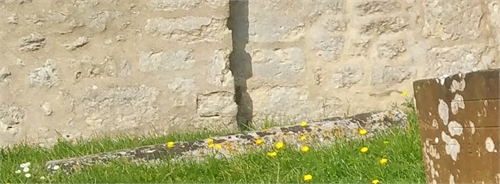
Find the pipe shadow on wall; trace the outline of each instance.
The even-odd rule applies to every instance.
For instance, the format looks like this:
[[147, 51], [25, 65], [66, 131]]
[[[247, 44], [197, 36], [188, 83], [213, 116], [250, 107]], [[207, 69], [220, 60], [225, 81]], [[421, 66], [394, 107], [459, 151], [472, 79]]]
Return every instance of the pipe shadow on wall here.
[[228, 27], [232, 32], [233, 51], [230, 55], [230, 69], [234, 77], [235, 89], [235, 101], [238, 106], [238, 110], [236, 119], [240, 130], [247, 130], [250, 128], [253, 116], [253, 101], [247, 91], [247, 81], [252, 75], [252, 66], [250, 54], [246, 52], [245, 48], [249, 39], [249, 35], [248, 31], [249, 27], [248, 10], [248, 0], [230, 0], [230, 16], [228, 20]]

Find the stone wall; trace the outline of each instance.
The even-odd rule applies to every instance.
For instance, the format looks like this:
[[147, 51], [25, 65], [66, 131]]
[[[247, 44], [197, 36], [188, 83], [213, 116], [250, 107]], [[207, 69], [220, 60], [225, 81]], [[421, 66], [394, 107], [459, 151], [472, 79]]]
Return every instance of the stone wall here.
[[250, 119], [258, 123], [267, 118], [283, 121], [298, 121], [387, 109], [395, 102], [401, 102], [404, 98], [399, 94], [403, 91], [411, 92], [411, 82], [416, 79], [432, 77], [464, 71], [498, 67], [500, 45], [500, 0], [277, 0], [257, 1], [235, 0], [0, 0], [0, 104], [0, 147], [26, 140], [45, 145], [53, 143], [59, 135], [67, 139], [96, 134], [123, 132], [141, 134], [154, 130], [160, 134], [205, 129], [225, 129], [236, 130], [238, 124], [247, 124]]

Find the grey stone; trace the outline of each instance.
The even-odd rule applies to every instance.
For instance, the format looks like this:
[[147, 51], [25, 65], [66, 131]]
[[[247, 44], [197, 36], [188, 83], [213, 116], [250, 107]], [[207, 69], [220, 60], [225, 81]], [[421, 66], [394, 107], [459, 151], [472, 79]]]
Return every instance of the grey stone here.
[[399, 39], [397, 40], [389, 40], [379, 41], [376, 48], [377, 48], [377, 50], [379, 58], [389, 59], [393, 59], [398, 56], [406, 52], [406, 45], [404, 40]]
[[395, 84], [401, 83], [405, 80], [410, 78], [412, 73], [410, 70], [405, 67], [401, 66], [396, 66], [378, 65], [374, 65], [372, 69], [371, 84], [372, 85], [376, 87], [389, 87]]
[[[406, 19], [401, 16], [381, 16], [383, 17], [379, 17], [367, 20], [367, 23], [363, 24], [360, 29], [361, 33], [368, 34], [374, 34], [378, 35], [386, 33], [394, 33], [402, 31], [406, 28], [407, 28], [409, 24], [408, 23]], [[364, 21], [366, 20], [362, 20], [360, 21]]]
[[354, 37], [356, 38], [352, 38], [351, 43], [352, 44], [348, 52], [350, 56], [367, 56], [368, 50], [369, 48], [370, 38], [364, 37]]
[[310, 29], [307, 36], [311, 39], [312, 43], [312, 51], [318, 56], [322, 58], [327, 61], [332, 61], [340, 59], [340, 55], [344, 49], [344, 37], [340, 35], [337, 35], [326, 30], [322, 28], [315, 27]]
[[58, 71], [55, 66], [52, 59], [48, 59], [42, 67], [37, 68], [30, 73], [29, 78], [29, 82], [30, 86], [39, 86], [46, 85], [50, 87], [57, 84], [60, 80], [59, 78]]
[[14, 126], [20, 124], [24, 122], [25, 114], [25, 109], [12, 105], [0, 105], [0, 124], [3, 124], [9, 126]]
[[130, 63], [126, 60], [123, 60], [120, 65], [120, 71], [119, 76], [121, 77], [125, 77], [130, 76], [132, 72], [131, 71], [131, 67]]
[[82, 36], [84, 37], [79, 37], [78, 39], [73, 42], [69, 44], [63, 44], [63, 45], [67, 50], [71, 50], [71, 51], [76, 49], [77, 48], [81, 47], [85, 45], [89, 42], [89, 39], [90, 38]]
[[95, 12], [91, 14], [89, 18], [90, 20], [88, 27], [93, 28], [101, 32], [106, 31], [108, 22], [109, 22], [114, 19], [112, 12], [108, 11], [98, 11], [100, 12]]
[[11, 73], [8, 69], [7, 67], [2, 67], [4, 68], [0, 69], [0, 83], [8, 83], [8, 82], [10, 79]]
[[103, 130], [109, 131], [124, 130], [131, 128], [135, 128], [155, 121], [156, 116], [158, 109], [154, 105], [160, 90], [155, 88], [142, 85], [138, 86], [133, 86], [117, 87], [100, 90], [96, 89], [89, 89], [82, 99], [85, 121], [90, 130], [100, 131]]
[[104, 61], [99, 63], [94, 63], [92, 57], [87, 57], [80, 61], [73, 60], [72, 70], [75, 72], [75, 77], [77, 80], [83, 78], [105, 77], [113, 77], [117, 76], [117, 69], [116, 64], [114, 60], [111, 56], [106, 56]]
[[488, 4], [489, 15], [489, 19], [490, 23], [495, 29], [492, 30], [495, 34], [498, 51], [499, 53], [500, 51], [500, 44], [497, 43], [500, 43], [500, 1], [493, 1]]
[[433, 48], [429, 50], [426, 58], [429, 63], [429, 69], [436, 77], [447, 74], [452, 74], [460, 72], [468, 72], [476, 70], [485, 69], [489, 68], [493, 63], [493, 58], [482, 56], [486, 49], [485, 45], [458, 45], [450, 47], [439, 47]]
[[150, 0], [147, 4], [148, 8], [153, 10], [154, 11], [165, 11], [186, 10], [190, 10], [201, 6], [205, 7], [207, 6], [213, 8], [222, 7], [229, 4], [229, 0], [187, 0], [189, 1], [183, 0]]
[[7, 22], [10, 24], [18, 24], [18, 15], [15, 13], [11, 14], [7, 19]]
[[249, 40], [253, 42], [265, 43], [280, 42], [291, 42], [295, 41], [299, 39], [304, 35], [305, 25], [301, 17], [297, 17], [275, 16], [276, 17], [260, 16], [250, 17], [249, 34]]
[[347, 28], [347, 21], [341, 18], [330, 18], [326, 20], [325, 25], [325, 29], [331, 32], [341, 32], [346, 30]]
[[298, 78], [301, 73], [305, 71], [306, 65], [306, 59], [304, 54], [301, 49], [296, 47], [281, 49], [272, 50], [266, 49], [258, 50], [254, 50], [252, 54], [253, 70], [255, 77], [263, 79], [280, 80], [293, 80]]
[[172, 92], [176, 92], [183, 96], [185, 96], [191, 93], [195, 90], [196, 87], [195, 80], [191, 78], [191, 79], [184, 78], [180, 77], [176, 77], [169, 85], [168, 83], [168, 90], [169, 88]]
[[99, 4], [99, 0], [75, 0], [73, 4], [76, 7], [80, 9], [84, 9], [88, 8], [93, 7]]
[[360, 64], [348, 64], [350, 65], [340, 66], [333, 75], [332, 80], [335, 89], [336, 88], [348, 88], [360, 82], [364, 77], [364, 72]]
[[143, 72], [147, 72], [163, 70], [170, 70], [174, 71], [182, 69], [188, 69], [193, 67], [195, 61], [191, 50], [181, 50], [179, 51], [173, 51], [153, 53], [154, 52], [146, 52], [142, 51], [138, 53], [139, 63], [139, 70]]
[[445, 40], [470, 39], [476, 39], [481, 35], [480, 22], [483, 14], [480, 0], [469, 0], [465, 1], [461, 0], [424, 0], [424, 17], [425, 21], [424, 28], [422, 33], [424, 36], [428, 36]]
[[39, 33], [31, 33], [30, 35], [21, 37], [19, 40], [19, 50], [24, 51], [33, 51], [38, 50], [44, 46], [46, 42], [46, 37], [42, 35]]
[[237, 112], [237, 105], [234, 100], [234, 94], [230, 92], [224, 91], [216, 91], [211, 93], [203, 94], [197, 94], [197, 103], [196, 112], [198, 116], [203, 117], [235, 117]]
[[234, 79], [232, 75], [232, 73], [229, 66], [230, 65], [229, 56], [231, 54], [231, 50], [229, 49], [217, 49], [214, 53], [212, 57], [210, 58], [208, 63], [206, 79], [208, 83], [218, 86], [230, 86], [234, 85]]
[[146, 32], [156, 36], [161, 35], [166, 39], [172, 41], [195, 42], [218, 42], [224, 39], [226, 35], [231, 34], [226, 25], [227, 17], [200, 17], [186, 16], [188, 17], [175, 18], [169, 19], [161, 17], [157, 18], [148, 19], [145, 26], [145, 30]]
[[46, 116], [50, 116], [53, 112], [53, 110], [50, 103], [48, 102], [44, 102], [41, 106], [41, 108]]
[[359, 3], [359, 4], [355, 6], [360, 15], [368, 15], [378, 13], [389, 13], [393, 12], [400, 11], [401, 6], [398, 1], [388, 0], [374, 0], [376, 1], [371, 1]]

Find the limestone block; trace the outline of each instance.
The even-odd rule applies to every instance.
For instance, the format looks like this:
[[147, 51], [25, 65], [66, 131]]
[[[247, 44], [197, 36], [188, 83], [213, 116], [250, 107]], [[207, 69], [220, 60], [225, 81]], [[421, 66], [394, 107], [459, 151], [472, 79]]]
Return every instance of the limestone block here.
[[371, 83], [374, 87], [382, 88], [391, 86], [402, 82], [405, 80], [410, 79], [414, 71], [406, 67], [402, 66], [377, 65], [372, 66]]
[[281, 42], [289, 42], [296, 41], [301, 38], [304, 34], [305, 28], [305, 24], [301, 17], [294, 17], [276, 16], [268, 17], [256, 16], [254, 17], [249, 17], [250, 24], [248, 29], [249, 35], [249, 41], [256, 42], [266, 43]]
[[476, 44], [474, 45], [468, 44], [464, 45], [458, 45], [450, 47], [439, 47], [433, 48], [429, 50], [426, 58], [429, 63], [428, 71], [432, 71], [433, 76], [438, 76], [447, 75], [451, 73], [466, 72], [488, 68], [492, 65], [493, 61], [493, 57], [489, 55], [486, 51], [487, 47], [481, 44]]
[[199, 94], [197, 97], [197, 108], [196, 113], [201, 117], [231, 117], [235, 115], [237, 111], [237, 106], [234, 102], [233, 93], [224, 91], [216, 91], [218, 92], [213, 92], [206, 94]]
[[378, 0], [376, 1], [371, 1], [361, 2], [359, 3], [355, 6], [357, 11], [359, 15], [368, 15], [380, 13], [389, 13], [396, 12], [401, 10], [401, 4], [398, 2], [394, 0]]
[[269, 81], [278, 80], [282, 80], [286, 81], [295, 80], [299, 78], [301, 74], [305, 71], [306, 67], [306, 61], [304, 53], [302, 49], [294, 47], [290, 48], [280, 49], [273, 50], [265, 49], [260, 49], [254, 50], [252, 54], [253, 64], [253, 72], [255, 77], [260, 79]]
[[186, 10], [191, 10], [195, 8], [201, 7], [204, 8], [208, 7], [213, 8], [224, 7], [228, 5], [228, 0], [149, 0], [147, 3], [147, 7], [152, 10], [155, 11], [165, 11]]
[[143, 72], [147, 72], [163, 70], [168, 70], [175, 71], [183, 69], [188, 69], [192, 68], [195, 62], [193, 55], [193, 50], [179, 50], [177, 51], [169, 51], [153, 53], [152, 51], [142, 51], [138, 53], [139, 66], [139, 70]]
[[221, 16], [205, 17], [199, 17], [189, 16], [187, 17], [173, 18], [169, 18], [159, 17], [148, 19], [144, 28], [146, 32], [156, 36], [160, 36], [165, 39], [170, 41], [185, 42], [217, 42], [224, 39], [225, 36], [230, 33], [226, 25], [226, 17]]
[[480, 26], [480, 21], [484, 13], [481, 7], [481, 2], [478, 0], [469, 0], [465, 1], [461, 0], [424, 0], [424, 17], [425, 21], [423, 31], [422, 30], [423, 35], [434, 38], [438, 38], [442, 40], [472, 39], [478, 38], [482, 33]]
[[332, 83], [334, 88], [348, 88], [356, 84], [357, 84], [365, 78], [364, 73], [364, 71], [361, 64], [344, 64], [346, 65], [339, 66], [336, 70], [332, 77]]

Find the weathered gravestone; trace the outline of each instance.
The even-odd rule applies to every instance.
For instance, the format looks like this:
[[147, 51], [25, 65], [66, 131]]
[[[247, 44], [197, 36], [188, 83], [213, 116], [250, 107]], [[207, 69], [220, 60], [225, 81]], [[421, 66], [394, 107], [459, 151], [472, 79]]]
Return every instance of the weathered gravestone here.
[[427, 183], [500, 183], [500, 149], [498, 144], [500, 142], [499, 95], [500, 69], [456, 74], [435, 79], [420, 80], [413, 83], [420, 130], [424, 161], [426, 172]]

